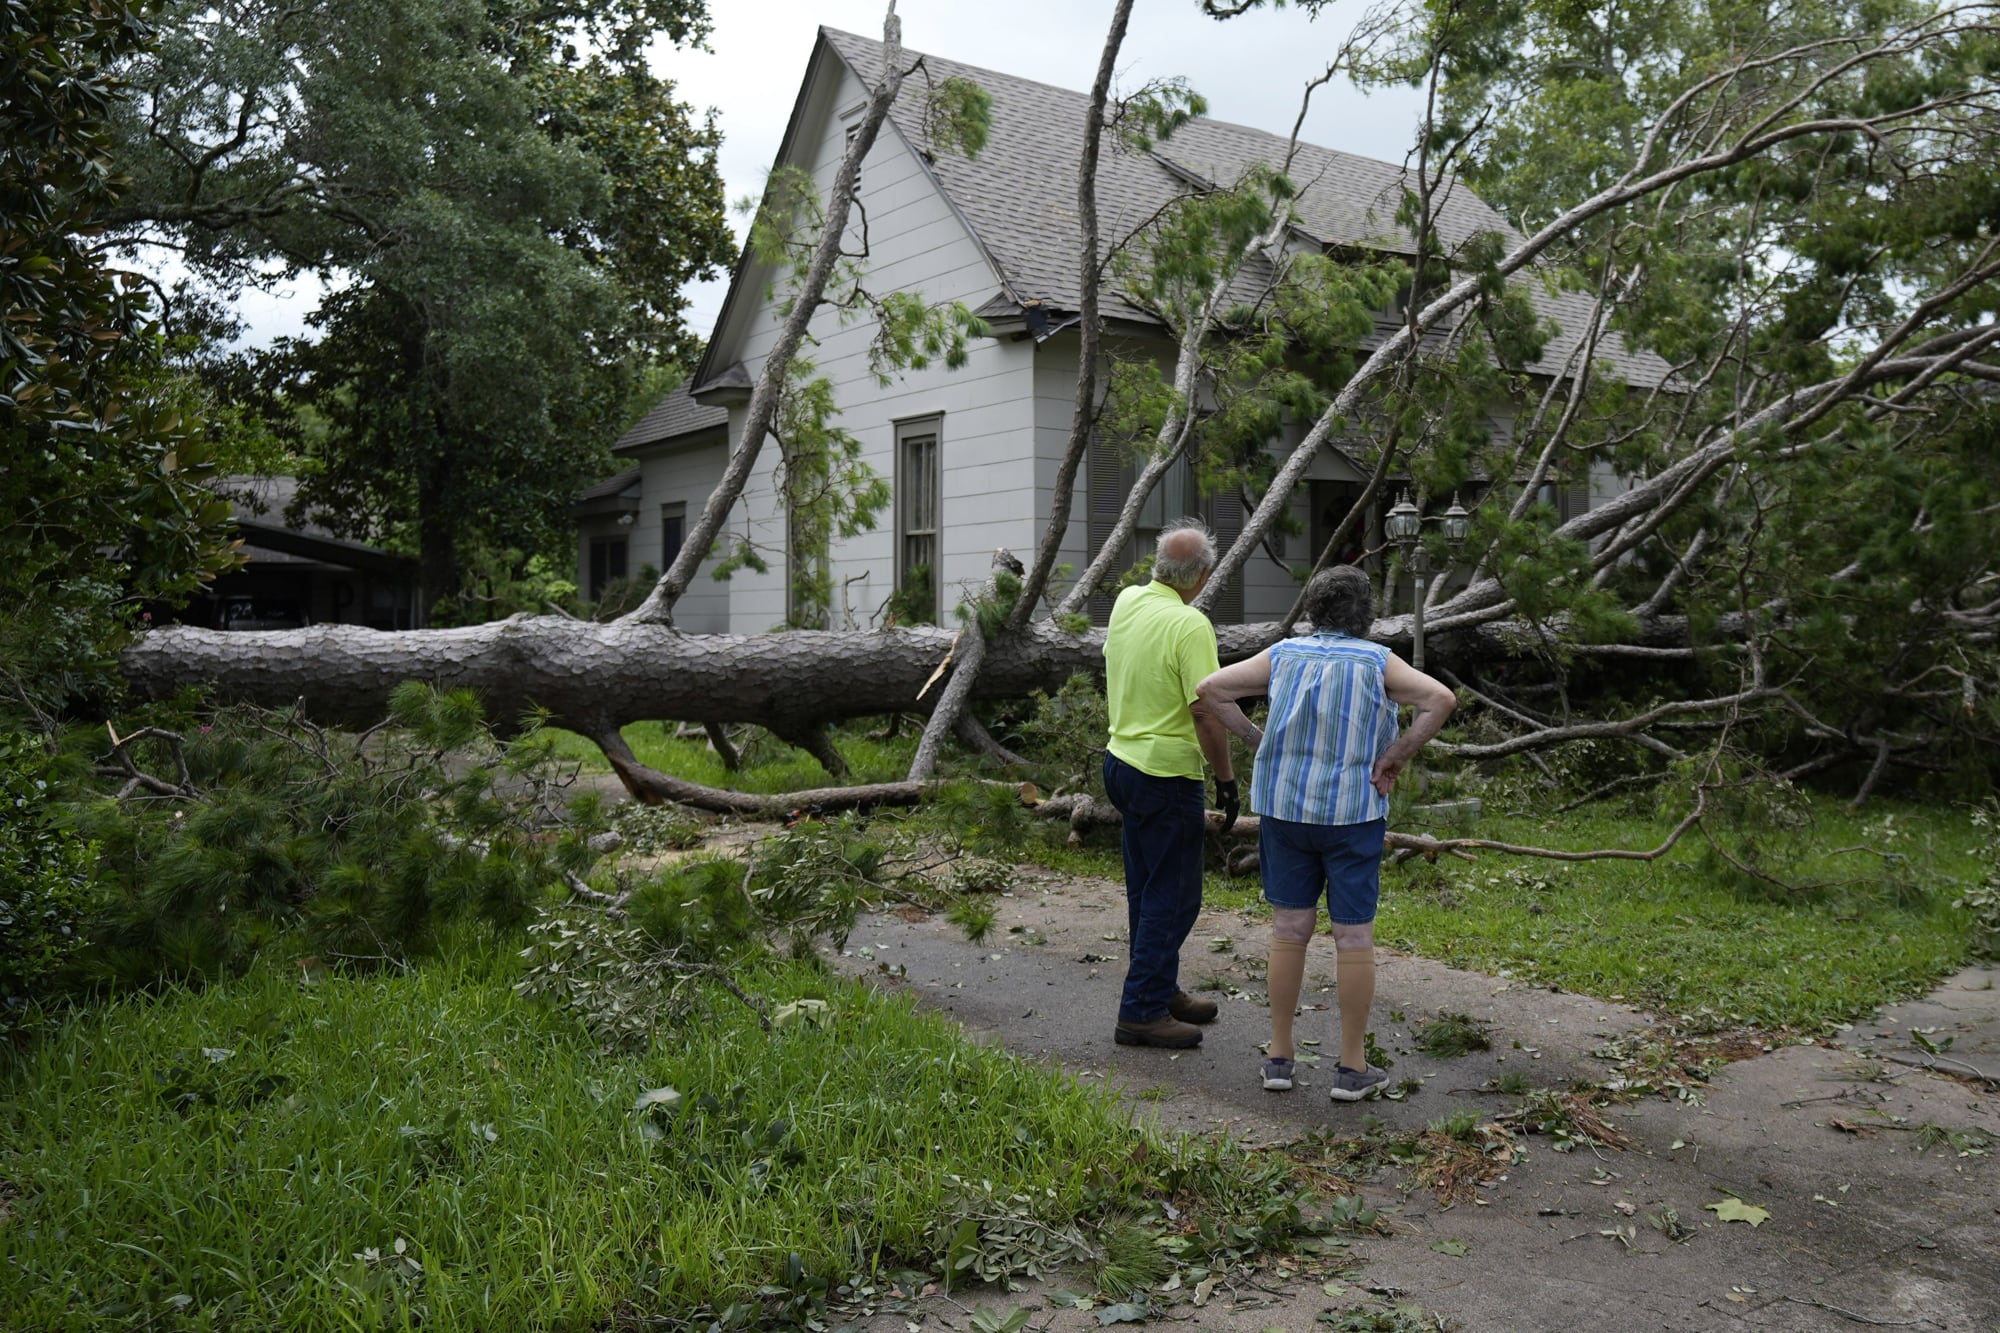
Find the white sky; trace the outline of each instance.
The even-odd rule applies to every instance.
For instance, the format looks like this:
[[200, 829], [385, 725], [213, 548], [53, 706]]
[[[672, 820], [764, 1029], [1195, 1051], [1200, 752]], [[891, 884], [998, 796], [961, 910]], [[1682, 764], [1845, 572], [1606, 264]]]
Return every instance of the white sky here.
[[[1182, 76], [1208, 100], [1210, 116], [1283, 134], [1290, 130], [1305, 81], [1319, 74], [1365, 5], [1359, 0], [1329, 6], [1315, 23], [1300, 8], [1262, 9], [1223, 23], [1204, 16], [1197, 0], [1138, 0], [1119, 63], [1117, 87], [1127, 91], [1155, 78]], [[653, 60], [655, 71], [677, 83], [680, 97], [698, 110], [717, 108], [724, 142], [719, 156], [730, 204], [758, 192], [779, 143], [820, 24], [879, 38], [886, 2], [879, 0], [711, 0], [714, 28], [708, 52], [662, 49]], [[1092, 83], [1112, 7], [1107, 0], [899, 0], [904, 42], [910, 48], [1082, 92]], [[1309, 142], [1393, 161], [1404, 158], [1421, 106], [1415, 91], [1399, 89], [1367, 96], [1338, 81], [1318, 91], [1302, 135]], [[321, 290], [307, 277], [274, 292], [246, 291], [239, 305], [252, 344], [300, 331]], [[706, 337], [723, 302], [724, 279], [692, 287], [689, 326]], [[731, 212], [740, 239], [746, 221]]]

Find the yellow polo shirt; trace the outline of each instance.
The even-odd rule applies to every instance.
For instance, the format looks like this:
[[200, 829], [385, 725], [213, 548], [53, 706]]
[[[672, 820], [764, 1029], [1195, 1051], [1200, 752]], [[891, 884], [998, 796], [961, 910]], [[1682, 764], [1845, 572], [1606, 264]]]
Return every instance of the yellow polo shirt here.
[[1111, 753], [1134, 768], [1156, 777], [1204, 778], [1204, 762], [1189, 709], [1200, 681], [1219, 669], [1216, 633], [1207, 616], [1182, 601], [1177, 591], [1161, 582], [1149, 582], [1120, 592], [1111, 615], [1104, 650]]

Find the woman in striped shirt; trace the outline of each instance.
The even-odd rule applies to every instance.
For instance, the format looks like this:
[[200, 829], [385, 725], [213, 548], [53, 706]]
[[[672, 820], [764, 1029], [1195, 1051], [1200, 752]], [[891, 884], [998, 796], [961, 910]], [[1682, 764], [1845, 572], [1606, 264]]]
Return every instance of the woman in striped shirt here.
[[[1451, 690], [1366, 638], [1373, 621], [1373, 590], [1361, 569], [1343, 565], [1319, 573], [1308, 585], [1304, 610], [1313, 632], [1283, 641], [1253, 658], [1224, 668], [1200, 682], [1197, 695], [1256, 752], [1250, 807], [1260, 816], [1260, 863], [1266, 898], [1274, 908], [1268, 974], [1273, 1037], [1261, 1072], [1265, 1089], [1288, 1090], [1293, 1086], [1295, 1052], [1293, 1024], [1303, 983], [1307, 945], [1317, 925], [1319, 902], [1325, 896], [1335, 940], [1341, 1052], [1331, 1093], [1333, 1100], [1353, 1101], [1380, 1094], [1387, 1074], [1365, 1062], [1365, 1038], [1375, 985], [1374, 927], [1389, 796], [1401, 771], [1446, 722], [1456, 703]], [[1268, 695], [1267, 729], [1260, 731], [1242, 712], [1236, 700]], [[1408, 729], [1397, 735], [1398, 704], [1417, 709]]]

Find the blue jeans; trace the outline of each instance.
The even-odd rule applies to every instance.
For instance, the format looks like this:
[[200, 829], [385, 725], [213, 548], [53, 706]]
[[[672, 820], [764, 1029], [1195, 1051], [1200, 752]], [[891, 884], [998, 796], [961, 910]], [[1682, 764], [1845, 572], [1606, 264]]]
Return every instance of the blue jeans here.
[[1130, 961], [1121, 999], [1119, 1022], [1147, 1023], [1167, 1015], [1170, 998], [1178, 991], [1179, 952], [1195, 923], [1201, 906], [1205, 797], [1204, 783], [1196, 779], [1155, 777], [1137, 769], [1107, 752], [1104, 763], [1105, 791], [1122, 816], [1122, 843], [1127, 891]]

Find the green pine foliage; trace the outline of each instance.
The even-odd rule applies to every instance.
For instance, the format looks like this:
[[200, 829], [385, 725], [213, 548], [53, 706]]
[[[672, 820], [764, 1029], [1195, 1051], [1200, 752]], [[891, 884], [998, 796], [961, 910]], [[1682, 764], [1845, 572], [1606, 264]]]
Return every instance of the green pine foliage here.
[[277, 947], [331, 961], [397, 962], [431, 951], [449, 923], [470, 920], [517, 931], [563, 871], [583, 871], [593, 858], [582, 839], [596, 821], [595, 797], [570, 799], [548, 742], [534, 730], [502, 742], [488, 729], [476, 696], [412, 683], [396, 691], [390, 724], [366, 736], [324, 731], [293, 714], [241, 709], [215, 711], [198, 724], [127, 744], [136, 767], [170, 773], [185, 762], [184, 795], [153, 791], [81, 801], [73, 808], [76, 825], [98, 845], [98, 894], [89, 928], [94, 947], [74, 965], [79, 980], [125, 985], [160, 979], [211, 980], [238, 972], [262, 952]]

